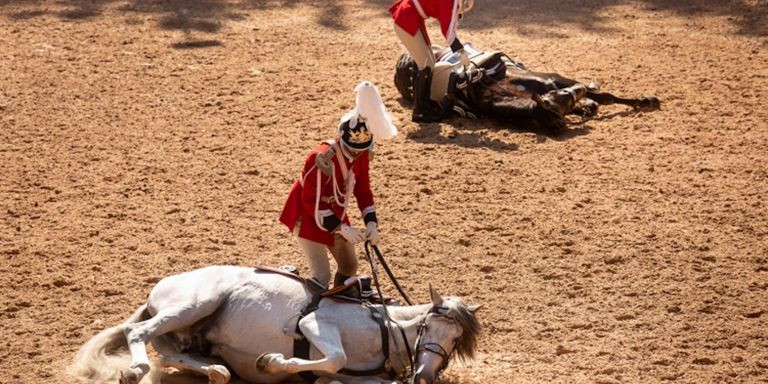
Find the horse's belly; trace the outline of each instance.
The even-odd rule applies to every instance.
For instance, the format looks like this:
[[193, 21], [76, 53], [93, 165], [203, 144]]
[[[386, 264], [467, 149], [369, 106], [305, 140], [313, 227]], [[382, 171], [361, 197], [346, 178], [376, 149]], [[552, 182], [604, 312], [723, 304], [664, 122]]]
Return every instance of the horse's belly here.
[[256, 358], [264, 353], [281, 353], [286, 356], [291, 356], [293, 349], [293, 338], [283, 330], [292, 331], [299, 313], [309, 301], [310, 297], [301, 283], [288, 279], [271, 279], [269, 275], [260, 275], [259, 279], [234, 289], [225, 304], [221, 307], [215, 325], [206, 333], [206, 338], [212, 345], [213, 353], [222, 357], [235, 371], [238, 375], [250, 381], [258, 382], [269, 381], [256, 371], [255, 364]]
[[281, 373], [266, 374], [260, 371], [256, 367], [257, 360], [261, 355], [254, 355], [230, 348], [226, 346], [221, 346], [214, 352], [226, 362], [228, 367], [234, 371], [239, 377], [248, 382], [255, 383], [282, 383], [291, 377], [291, 374]]

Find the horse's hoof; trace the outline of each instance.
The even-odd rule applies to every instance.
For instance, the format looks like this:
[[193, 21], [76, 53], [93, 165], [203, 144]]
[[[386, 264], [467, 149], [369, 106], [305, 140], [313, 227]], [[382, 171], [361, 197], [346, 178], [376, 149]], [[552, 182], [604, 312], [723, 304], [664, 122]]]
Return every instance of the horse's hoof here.
[[228, 384], [231, 378], [231, 375], [227, 368], [221, 365], [211, 365], [208, 369], [208, 380], [209, 384]]
[[647, 111], [651, 111], [660, 109], [660, 101], [657, 97], [653, 96], [649, 97], [645, 97], [641, 99], [638, 109]]
[[138, 384], [146, 373], [147, 372], [138, 367], [133, 367], [121, 371], [120, 373], [119, 384]]
[[593, 100], [586, 98], [580, 101], [578, 105], [576, 105], [569, 113], [580, 116], [583, 118], [590, 118], [596, 116], [599, 108], [599, 104]]
[[590, 91], [596, 92], [600, 91], [601, 87], [600, 83], [592, 81], [587, 85], [587, 89]]

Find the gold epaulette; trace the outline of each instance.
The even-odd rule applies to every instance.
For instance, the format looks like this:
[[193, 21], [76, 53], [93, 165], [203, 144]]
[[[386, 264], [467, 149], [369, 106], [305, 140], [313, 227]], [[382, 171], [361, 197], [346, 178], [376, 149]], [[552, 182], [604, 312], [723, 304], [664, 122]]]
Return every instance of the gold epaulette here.
[[335, 156], [335, 151], [333, 146], [331, 146], [324, 151], [317, 154], [315, 158], [315, 161], [318, 168], [324, 175], [330, 176], [332, 171], [333, 156]]

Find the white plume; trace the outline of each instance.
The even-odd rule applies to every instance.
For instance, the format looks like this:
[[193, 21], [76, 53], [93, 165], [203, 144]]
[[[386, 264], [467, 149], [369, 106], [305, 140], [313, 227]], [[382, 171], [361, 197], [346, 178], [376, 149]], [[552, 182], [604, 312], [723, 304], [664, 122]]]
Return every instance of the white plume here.
[[363, 81], [354, 89], [357, 93], [356, 100], [356, 112], [365, 119], [368, 128], [375, 138], [390, 139], [397, 135], [397, 127], [392, 123], [392, 119], [387, 110], [375, 85], [368, 81]]

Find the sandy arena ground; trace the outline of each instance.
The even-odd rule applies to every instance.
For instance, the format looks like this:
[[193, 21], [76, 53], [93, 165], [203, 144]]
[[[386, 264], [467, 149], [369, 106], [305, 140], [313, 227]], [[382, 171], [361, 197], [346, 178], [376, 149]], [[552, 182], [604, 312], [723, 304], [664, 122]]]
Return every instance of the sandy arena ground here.
[[378, 144], [372, 172], [385, 255], [408, 291], [422, 303], [428, 299], [427, 284], [485, 307], [480, 314], [484, 328], [477, 360], [470, 366], [451, 366], [442, 383], [768, 383], [768, 23], [767, 0], [482, 0], [462, 22], [459, 37], [483, 48], [503, 50], [537, 70], [556, 71], [585, 81], [598, 80], [605, 90], [626, 96], [658, 95], [663, 110], [639, 114], [620, 106], [603, 107], [600, 117], [554, 138], [516, 130], [488, 121], [453, 120], [420, 126], [410, 122], [410, 105], [401, 100], [392, 82], [395, 60], [403, 50], [392, 31], [387, 0], [113, 0], [0, 0], [0, 373], [2, 383], [73, 383], [63, 372], [76, 350], [93, 334], [126, 318], [163, 276], [211, 264], [271, 265], [292, 264], [308, 270], [294, 240], [276, 218], [307, 153], [322, 140], [333, 136], [339, 117], [353, 105], [353, 87], [363, 79], [376, 82], [402, 133], [395, 140]]

